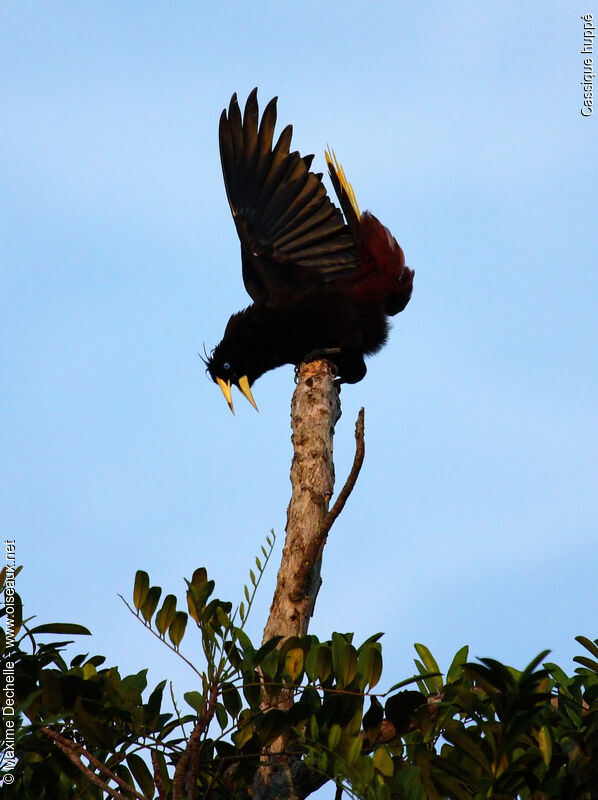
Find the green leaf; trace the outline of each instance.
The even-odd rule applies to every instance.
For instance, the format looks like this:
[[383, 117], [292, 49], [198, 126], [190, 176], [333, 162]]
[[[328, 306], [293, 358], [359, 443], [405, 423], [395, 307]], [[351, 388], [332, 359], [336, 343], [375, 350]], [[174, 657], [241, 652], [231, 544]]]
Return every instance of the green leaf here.
[[282, 710], [274, 708], [268, 711], [256, 719], [255, 724], [256, 730], [260, 740], [263, 745], [267, 745], [276, 738], [284, 731], [286, 715]]
[[358, 673], [363, 676], [363, 686], [368, 685], [370, 689], [377, 685], [381, 677], [383, 666], [382, 657], [379, 646], [375, 644], [371, 644], [360, 650], [358, 658]]
[[[439, 667], [428, 648], [424, 645], [417, 642], [414, 646], [423, 663], [425, 670], [431, 673], [440, 673]], [[436, 677], [434, 678], [427, 678], [425, 682], [432, 692], [434, 690], [439, 691], [443, 684], [441, 677]]]
[[[460, 781], [449, 775], [444, 771], [440, 772], [436, 772], [436, 778], [439, 783], [448, 790], [449, 796], [453, 800], [471, 800], [472, 796], [470, 791], [463, 786]], [[439, 798], [436, 793], [434, 797]], [[444, 798], [447, 795], [443, 794]], [[481, 795], [477, 795], [478, 798]]]
[[184, 699], [197, 713], [199, 715], [201, 714], [203, 706], [203, 696], [197, 691], [190, 691], [183, 694]]
[[425, 685], [424, 687], [421, 680], [423, 678], [435, 677], [438, 673], [429, 673], [425, 672], [419, 675], [413, 676], [397, 683], [392, 686], [385, 692], [383, 696], [385, 696], [398, 689], [408, 685], [414, 683], [422, 684], [422, 688], [425, 689]]
[[353, 680], [357, 672], [357, 652], [353, 646], [347, 643], [346, 638], [341, 634], [333, 633], [332, 638], [332, 662], [336, 679], [339, 686], [344, 687], [348, 686]]
[[225, 610], [222, 605], [217, 605], [215, 616], [219, 626], [226, 629], [230, 628], [230, 619], [227, 612]]
[[[122, 680], [122, 687], [127, 688], [132, 687], [141, 693], [147, 688], [147, 678], [148, 668], [146, 668], [141, 670], [137, 673], [125, 676]], [[116, 670], [112, 674], [112, 685], [115, 689], [119, 681], [118, 674]]]
[[116, 766], [114, 770], [115, 774], [120, 778], [126, 782], [131, 788], [134, 788], [134, 784], [133, 777], [131, 773], [124, 764], [121, 763]]
[[310, 708], [312, 713], [316, 713], [321, 707], [321, 699], [317, 690], [312, 687], [308, 686], [304, 688], [301, 697], [301, 702]]
[[365, 640], [362, 646], [362, 647], [366, 645], [378, 642], [384, 635], [383, 631], [372, 635]]
[[149, 577], [148, 573], [142, 570], [138, 570], [135, 577], [133, 597], [134, 606], [139, 613], [146, 599], [149, 588]]
[[207, 579], [207, 574], [204, 568], [199, 568], [193, 573], [192, 582], [187, 581], [187, 603], [189, 614], [196, 623], [201, 624], [206, 603], [213, 591], [215, 586], [215, 582]]
[[309, 719], [310, 738], [314, 741], [318, 741], [319, 737], [319, 727], [315, 714]]
[[174, 619], [168, 630], [169, 637], [175, 648], [178, 648], [185, 632], [188, 616], [185, 612], [177, 611]]
[[238, 724], [238, 730], [234, 735], [234, 741], [237, 749], [239, 750], [253, 738], [253, 728], [251, 712], [245, 710], [242, 714]]
[[467, 661], [469, 651], [469, 647], [466, 645], [461, 648], [458, 651], [455, 655], [448, 670], [446, 680], [447, 684], [452, 683], [459, 679], [462, 676], [463, 666]]
[[595, 643], [585, 636], [576, 636], [575, 639], [578, 642], [583, 646], [593, 655], [598, 659], [598, 639]]
[[229, 683], [224, 683], [222, 689], [222, 699], [224, 706], [229, 714], [234, 718], [239, 714], [242, 708], [242, 702], [240, 694], [234, 685]]
[[261, 667], [262, 671], [267, 678], [273, 681], [278, 671], [279, 659], [279, 654], [277, 650], [272, 650], [261, 660]]
[[162, 590], [160, 586], [151, 586], [147, 593], [144, 602], [141, 607], [141, 611], [145, 620], [149, 625], [156, 609], [159, 601]]
[[163, 691], [166, 684], [166, 680], [159, 682], [151, 693], [144, 707], [144, 716], [147, 724], [150, 725], [156, 720], [160, 712], [163, 695]]
[[300, 677], [303, 671], [304, 663], [304, 653], [302, 647], [294, 647], [287, 651], [285, 658], [285, 671], [288, 675], [291, 681], [294, 682]]
[[144, 760], [138, 755], [131, 753], [126, 758], [127, 763], [142, 793], [148, 798], [152, 798], [154, 794], [154, 780]]
[[250, 708], [258, 708], [262, 698], [262, 693], [259, 675], [255, 672], [245, 672], [243, 675], [243, 694]]
[[215, 712], [218, 723], [223, 731], [228, 727], [229, 722], [227, 712], [225, 708], [221, 703], [217, 703], [215, 707]]
[[568, 676], [559, 666], [551, 662], [547, 662], [542, 665], [547, 669], [550, 674], [559, 685], [564, 688], [568, 687], [570, 683], [574, 680], [573, 678]]
[[318, 651], [319, 645], [316, 640], [315, 644], [312, 644], [306, 652], [304, 660], [304, 668], [309, 679], [312, 683], [318, 678], [317, 661]]
[[191, 583], [195, 587], [199, 588], [208, 582], [207, 571], [205, 567], [196, 568], [192, 576]]
[[247, 635], [243, 630], [239, 628], [234, 628], [234, 636], [241, 647], [244, 655], [247, 658], [252, 659], [255, 654], [255, 650], [253, 646], [251, 641]]
[[166, 633], [175, 617], [177, 600], [175, 596], [170, 594], [165, 597], [162, 607], [156, 616], [155, 623], [158, 632], [164, 637]]
[[587, 668], [595, 673], [598, 673], [598, 662], [583, 656], [575, 656], [572, 660], [576, 662]]
[[339, 678], [342, 674], [342, 658], [344, 649], [348, 643], [345, 638], [341, 633], [333, 632], [331, 640], [332, 664], [335, 676], [339, 681]]
[[394, 766], [392, 758], [386, 747], [382, 746], [377, 748], [372, 759], [374, 767], [376, 770], [386, 777], [392, 777], [394, 772]]
[[23, 622], [23, 615], [22, 617], [23, 608], [22, 601], [19, 594], [16, 591], [14, 594], [14, 614], [13, 618], [14, 624], [14, 635], [16, 636], [19, 632], [22, 626]]
[[363, 744], [360, 736], [353, 736], [352, 738], [346, 754], [346, 759], [349, 764], [354, 764], [357, 760], [361, 754], [363, 748]]
[[48, 633], [53, 634], [84, 635], [91, 635], [91, 632], [85, 627], [81, 625], [69, 623], [46, 623], [29, 630], [29, 634], [44, 634]]
[[552, 740], [550, 731], [548, 727], [545, 725], [540, 728], [538, 732], [538, 742], [540, 751], [541, 751], [544, 763], [547, 768], [549, 768], [552, 757]]
[[350, 685], [354, 679], [357, 673], [357, 652], [353, 645], [347, 645], [343, 651], [342, 662], [342, 684], [345, 688]]
[[445, 727], [443, 734], [445, 738], [459, 749], [471, 757], [482, 769], [485, 776], [492, 777], [492, 768], [483, 750], [468, 731], [461, 723], [454, 720], [450, 720]]
[[328, 735], [328, 747], [332, 752], [337, 748], [341, 740], [342, 736], [342, 727], [338, 724], [333, 724], [330, 728]]
[[317, 675], [321, 683], [324, 683], [331, 674], [333, 661], [331, 648], [326, 645], [319, 645], [317, 652]]
[[258, 665], [262, 662], [266, 655], [276, 648], [279, 643], [283, 637], [281, 636], [275, 636], [267, 642], [260, 647], [255, 654], [254, 659], [254, 664]]

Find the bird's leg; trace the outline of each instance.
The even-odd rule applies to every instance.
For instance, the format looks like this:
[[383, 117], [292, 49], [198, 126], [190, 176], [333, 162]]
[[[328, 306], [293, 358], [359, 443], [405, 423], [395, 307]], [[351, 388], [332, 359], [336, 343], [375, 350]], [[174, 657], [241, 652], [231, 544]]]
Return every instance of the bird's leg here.
[[315, 360], [330, 360], [328, 356], [333, 356], [342, 353], [342, 349], [339, 347], [332, 347], [330, 348], [319, 348], [311, 351], [302, 358], [302, 363], [308, 363]]

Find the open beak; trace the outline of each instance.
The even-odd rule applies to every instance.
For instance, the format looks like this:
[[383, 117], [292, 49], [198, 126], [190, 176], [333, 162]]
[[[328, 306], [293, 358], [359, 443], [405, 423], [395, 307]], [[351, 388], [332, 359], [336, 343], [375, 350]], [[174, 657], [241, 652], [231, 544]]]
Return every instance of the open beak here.
[[[227, 402], [232, 413], [235, 414], [233, 404], [231, 386], [231, 380], [225, 381], [221, 378], [217, 377], [216, 380]], [[239, 379], [238, 384], [239, 388], [242, 393], [249, 401], [258, 412], [259, 410], [252, 394], [247, 376], [243, 376]]]
[[253, 397], [249, 384], [248, 377], [245, 375], [240, 378], [238, 382], [239, 388], [240, 390], [258, 412], [259, 410]]
[[223, 393], [231, 411], [234, 415], [234, 408], [232, 399], [231, 386], [231, 382], [230, 380], [226, 382], [222, 379], [218, 377], [216, 380]]

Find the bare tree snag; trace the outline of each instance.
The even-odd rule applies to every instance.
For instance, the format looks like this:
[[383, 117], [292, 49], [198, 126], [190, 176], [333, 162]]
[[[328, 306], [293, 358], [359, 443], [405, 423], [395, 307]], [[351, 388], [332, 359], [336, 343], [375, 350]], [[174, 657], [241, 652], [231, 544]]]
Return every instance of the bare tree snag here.
[[323, 527], [334, 485], [333, 442], [334, 428], [341, 414], [339, 396], [331, 366], [328, 361], [320, 360], [301, 365], [291, 407], [293, 455], [291, 470], [292, 495], [287, 512], [286, 538], [274, 596], [263, 638], [264, 643], [275, 636], [304, 636], [307, 631], [320, 581], [321, 552], [315, 556], [310, 545]]
[[[319, 587], [322, 553], [329, 530], [342, 509], [356, 482], [364, 456], [364, 411], [360, 411], [356, 427], [356, 455], [350, 474], [332, 509], [329, 505], [334, 486], [333, 440], [335, 425], [341, 415], [339, 394], [331, 365], [323, 359], [301, 365], [291, 407], [292, 440], [294, 452], [291, 468], [292, 494], [287, 513], [286, 538], [270, 613], [264, 632], [263, 643], [277, 636], [306, 636]], [[262, 764], [254, 781], [252, 795], [259, 800], [301, 800], [325, 782], [321, 775], [312, 774], [298, 758], [285, 753], [285, 741], [282, 735], [271, 743], [262, 754]], [[291, 689], [269, 691], [264, 687], [262, 709], [266, 711], [272, 708], [289, 709], [293, 702], [293, 693]]]

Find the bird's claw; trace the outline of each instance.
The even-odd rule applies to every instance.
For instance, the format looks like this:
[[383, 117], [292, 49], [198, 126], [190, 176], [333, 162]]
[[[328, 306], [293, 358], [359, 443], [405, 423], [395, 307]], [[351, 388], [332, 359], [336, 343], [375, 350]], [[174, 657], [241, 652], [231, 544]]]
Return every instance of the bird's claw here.
[[340, 383], [341, 379], [339, 375], [339, 370], [336, 364], [330, 357], [342, 353], [341, 348], [329, 348], [327, 349], [317, 350], [309, 353], [304, 357], [300, 363], [295, 365], [294, 370], [294, 381], [296, 385], [299, 380], [299, 373], [302, 365], [317, 360], [325, 360], [329, 364], [335, 384]]

